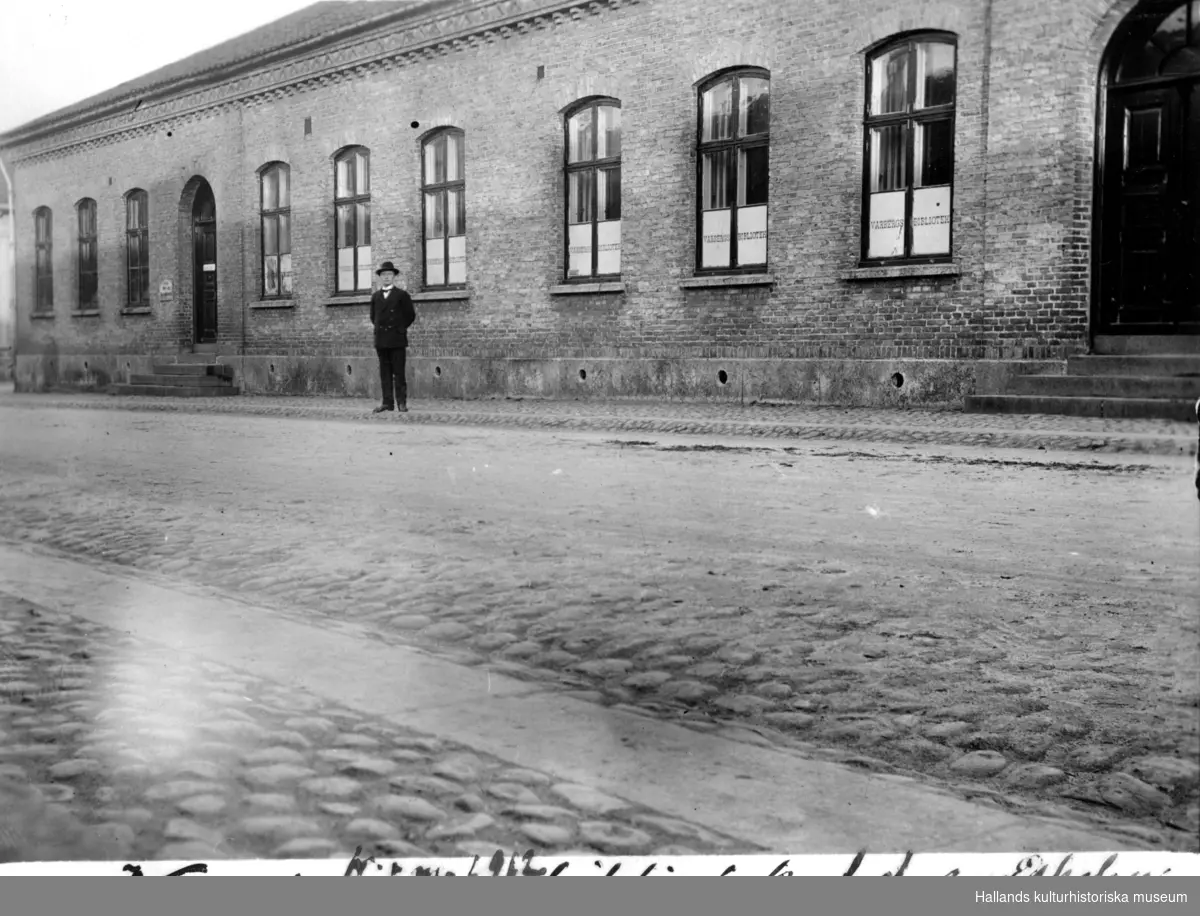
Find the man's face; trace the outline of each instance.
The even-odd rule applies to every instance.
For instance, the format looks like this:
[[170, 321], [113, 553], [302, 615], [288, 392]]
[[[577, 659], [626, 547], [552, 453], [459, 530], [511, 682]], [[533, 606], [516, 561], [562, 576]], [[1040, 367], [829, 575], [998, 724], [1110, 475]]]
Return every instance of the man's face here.
[[391, 286], [394, 280], [395, 274], [389, 271], [383, 271], [379, 276], [383, 286]]

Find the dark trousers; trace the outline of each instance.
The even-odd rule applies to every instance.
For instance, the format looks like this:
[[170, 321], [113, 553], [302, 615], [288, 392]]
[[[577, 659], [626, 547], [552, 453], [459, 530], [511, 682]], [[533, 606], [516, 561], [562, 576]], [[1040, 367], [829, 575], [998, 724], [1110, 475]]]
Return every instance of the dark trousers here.
[[382, 348], [376, 347], [379, 360], [383, 407], [394, 409], [397, 405], [403, 407], [407, 406], [406, 347]]

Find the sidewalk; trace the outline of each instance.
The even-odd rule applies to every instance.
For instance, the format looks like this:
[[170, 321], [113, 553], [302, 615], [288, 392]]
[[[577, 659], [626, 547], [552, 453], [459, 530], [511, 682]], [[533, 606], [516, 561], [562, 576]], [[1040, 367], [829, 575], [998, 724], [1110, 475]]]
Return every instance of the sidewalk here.
[[234, 414], [363, 422], [563, 429], [646, 434], [679, 434], [789, 440], [835, 440], [899, 444], [1036, 449], [1173, 456], [1194, 454], [1197, 436], [1195, 424], [1161, 420], [1100, 419], [1049, 415], [977, 415], [954, 410], [899, 410], [789, 405], [743, 405], [722, 403], [513, 399], [495, 400], [412, 400], [409, 414], [371, 415], [375, 402], [359, 399], [246, 396], [204, 399], [188, 398], [124, 397], [80, 393], [13, 394], [11, 386], [0, 386], [0, 406], [40, 409], [100, 409], [210, 414]]

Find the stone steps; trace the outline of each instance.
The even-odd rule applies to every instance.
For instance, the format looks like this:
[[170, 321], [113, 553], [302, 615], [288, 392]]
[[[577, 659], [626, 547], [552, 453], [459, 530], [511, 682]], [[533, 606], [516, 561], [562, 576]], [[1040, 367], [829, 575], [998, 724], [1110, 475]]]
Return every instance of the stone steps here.
[[240, 388], [236, 386], [156, 385], [129, 384], [124, 385], [119, 384], [110, 386], [109, 393], [120, 396], [198, 397], [209, 397], [236, 396], [240, 394]]
[[207, 353], [180, 354], [175, 363], [153, 364], [151, 374], [132, 374], [128, 383], [110, 386], [110, 393], [115, 395], [132, 396], [194, 397], [226, 397], [240, 394], [240, 387], [233, 384], [234, 373], [233, 367], [213, 362], [215, 354]]

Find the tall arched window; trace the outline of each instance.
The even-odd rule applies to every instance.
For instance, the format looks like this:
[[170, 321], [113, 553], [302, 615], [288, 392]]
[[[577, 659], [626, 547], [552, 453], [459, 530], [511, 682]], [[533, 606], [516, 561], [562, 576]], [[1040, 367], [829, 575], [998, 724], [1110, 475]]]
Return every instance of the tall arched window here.
[[614, 99], [590, 100], [568, 114], [565, 123], [565, 144], [567, 280], [578, 280], [600, 276], [613, 277], [621, 273], [621, 103]]
[[128, 307], [148, 307], [150, 303], [149, 278], [148, 211], [148, 194], [144, 190], [136, 189], [126, 194], [127, 297]]
[[463, 286], [466, 281], [464, 133], [457, 129], [446, 129], [427, 138], [423, 145], [422, 193], [425, 255], [424, 283], [426, 287]]
[[337, 266], [336, 290], [339, 294], [370, 290], [372, 285], [369, 151], [361, 146], [342, 151], [335, 159], [336, 262]]
[[862, 249], [863, 259], [875, 262], [947, 260], [951, 253], [951, 227], [956, 83], [956, 46], [952, 35], [907, 36], [887, 44], [867, 57], [867, 100], [864, 129], [865, 157]]
[[96, 220], [96, 202], [86, 197], [77, 204], [77, 246], [78, 309], [83, 310], [95, 309], [98, 305], [97, 229]]
[[49, 207], [41, 207], [34, 211], [35, 233], [35, 310], [40, 311], [53, 311], [53, 263], [52, 240], [52, 213]]
[[292, 296], [292, 270], [290, 224], [290, 169], [285, 163], [273, 163], [262, 170], [260, 178], [260, 202], [262, 245], [262, 298], [286, 298]]
[[769, 74], [764, 70], [748, 69], [725, 73], [703, 84], [699, 93], [698, 158], [699, 205], [697, 266], [700, 271], [734, 272], [760, 270], [767, 264], [767, 214], [769, 162]]

